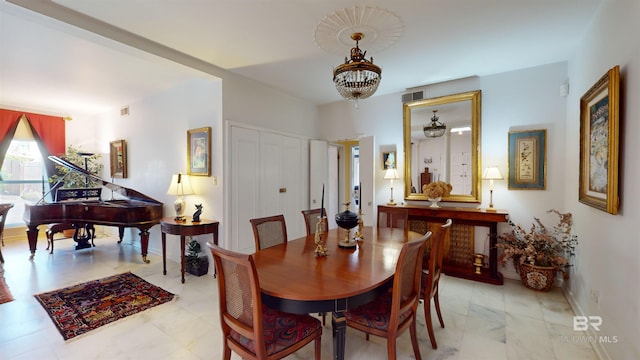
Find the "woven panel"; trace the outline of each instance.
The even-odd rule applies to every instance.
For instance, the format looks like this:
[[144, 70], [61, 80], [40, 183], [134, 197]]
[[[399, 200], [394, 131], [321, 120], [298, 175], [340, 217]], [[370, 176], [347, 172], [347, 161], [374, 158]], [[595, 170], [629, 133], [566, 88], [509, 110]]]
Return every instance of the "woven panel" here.
[[248, 327], [253, 327], [253, 305], [254, 303], [250, 286], [250, 276], [247, 267], [241, 266], [230, 261], [221, 259], [225, 287], [226, 311], [232, 316]]
[[428, 230], [428, 225], [427, 221], [420, 219], [409, 219], [409, 231], [416, 232], [421, 234], [425, 234]]
[[259, 235], [260, 249], [265, 249], [275, 245], [281, 244], [286, 241], [282, 230], [282, 223], [278, 221], [271, 221], [260, 224], [257, 226]]
[[462, 224], [453, 224], [450, 233], [450, 238], [448, 243], [449, 249], [445, 249], [445, 254], [448, 254], [447, 263], [468, 266], [472, 266], [472, 258], [474, 251], [474, 226]]

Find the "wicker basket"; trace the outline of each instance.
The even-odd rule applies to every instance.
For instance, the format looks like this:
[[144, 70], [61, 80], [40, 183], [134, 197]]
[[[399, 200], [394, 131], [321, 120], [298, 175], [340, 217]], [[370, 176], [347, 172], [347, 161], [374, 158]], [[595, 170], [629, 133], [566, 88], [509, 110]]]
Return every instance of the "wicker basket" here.
[[546, 292], [551, 290], [555, 282], [556, 274], [556, 269], [552, 267], [544, 267], [527, 264], [520, 264], [519, 271], [520, 269], [520, 275], [523, 285], [528, 288], [533, 290]]

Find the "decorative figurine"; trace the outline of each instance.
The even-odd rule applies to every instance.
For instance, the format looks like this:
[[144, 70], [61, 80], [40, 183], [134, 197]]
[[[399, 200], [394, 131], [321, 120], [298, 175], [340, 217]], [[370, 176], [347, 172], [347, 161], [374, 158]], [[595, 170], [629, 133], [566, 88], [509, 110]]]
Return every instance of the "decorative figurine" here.
[[363, 228], [363, 222], [362, 217], [363, 213], [361, 208], [359, 209], [358, 218], [358, 228], [355, 234], [353, 239], [357, 241], [359, 241], [364, 240], [364, 236], [362, 232]]
[[192, 218], [192, 222], [200, 222], [200, 216], [202, 212], [202, 204], [195, 204], [196, 210]]
[[[316, 248], [314, 251], [316, 257], [324, 257], [328, 255], [327, 249], [324, 242], [323, 237], [326, 221], [326, 216], [320, 216], [318, 221], [316, 225], [315, 240]], [[322, 210], [321, 213], [322, 215]]]

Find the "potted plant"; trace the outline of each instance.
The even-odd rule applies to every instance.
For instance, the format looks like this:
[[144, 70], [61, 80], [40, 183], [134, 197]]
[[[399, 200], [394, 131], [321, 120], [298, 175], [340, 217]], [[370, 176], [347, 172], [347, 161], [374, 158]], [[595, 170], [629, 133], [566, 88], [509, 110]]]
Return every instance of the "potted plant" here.
[[[54, 191], [57, 191], [58, 188], [64, 188], [68, 189], [75, 188], [82, 188], [86, 187], [91, 188], [96, 187], [100, 187], [102, 184], [96, 180], [85, 176], [62, 165], [55, 164], [55, 174], [48, 178], [48, 182], [54, 186], [61, 180], [62, 181]], [[85, 169], [85, 159], [87, 171], [94, 175], [99, 176], [103, 168], [101, 161], [102, 154], [94, 154], [82, 152], [80, 148], [69, 145], [66, 152], [59, 157], [84, 169]], [[68, 228], [62, 231], [64, 236], [69, 238], [74, 236], [74, 229]]]
[[[86, 170], [93, 175], [99, 176], [101, 173], [104, 166], [101, 161], [102, 155], [82, 152], [80, 148], [69, 145], [65, 154], [59, 156], [63, 159], [85, 169], [85, 159], [86, 161]], [[65, 182], [60, 186], [63, 188], [73, 188], [96, 187], [103, 185], [99, 182], [89, 177], [87, 183], [87, 177], [86, 177], [80, 173], [58, 164], [56, 164], [56, 174], [55, 174], [49, 178], [49, 183], [56, 184], [59, 180], [63, 180]]]
[[187, 272], [193, 275], [200, 276], [207, 274], [209, 265], [208, 258], [207, 256], [200, 256], [201, 250], [201, 246], [196, 240], [192, 239], [188, 244], [185, 256], [185, 268]]
[[548, 291], [552, 289], [558, 270], [567, 276], [566, 269], [570, 266], [568, 259], [574, 255], [574, 251], [577, 244], [577, 236], [571, 233], [573, 222], [571, 213], [561, 213], [557, 210], [551, 209], [546, 212], [559, 216], [558, 223], [551, 229], [547, 228], [539, 218], [534, 218], [535, 221], [528, 232], [523, 226], [508, 222], [512, 227], [511, 232], [505, 233], [498, 237], [497, 247], [503, 250], [498, 259], [503, 265], [510, 259], [519, 274], [524, 285], [529, 288], [541, 291]]

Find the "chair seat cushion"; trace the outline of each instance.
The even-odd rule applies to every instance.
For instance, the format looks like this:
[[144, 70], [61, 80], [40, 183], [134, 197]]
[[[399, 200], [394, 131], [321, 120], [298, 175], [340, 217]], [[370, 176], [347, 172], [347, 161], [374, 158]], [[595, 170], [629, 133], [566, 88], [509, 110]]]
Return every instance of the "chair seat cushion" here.
[[[321, 331], [321, 324], [319, 320], [308, 315], [302, 315], [286, 313], [275, 310], [263, 305], [263, 326], [266, 351], [268, 355], [272, 355], [288, 348], [306, 338], [314, 336], [317, 331]], [[255, 354], [255, 346], [254, 341], [243, 336], [232, 330], [231, 329], [230, 335], [234, 340]]]
[[[374, 301], [350, 310], [344, 313], [347, 321], [355, 322], [364, 326], [384, 331], [388, 330], [390, 319], [392, 296], [391, 292], [388, 292], [379, 297]], [[400, 315], [399, 322], [401, 323], [406, 319], [411, 316], [411, 310], [408, 310]]]

